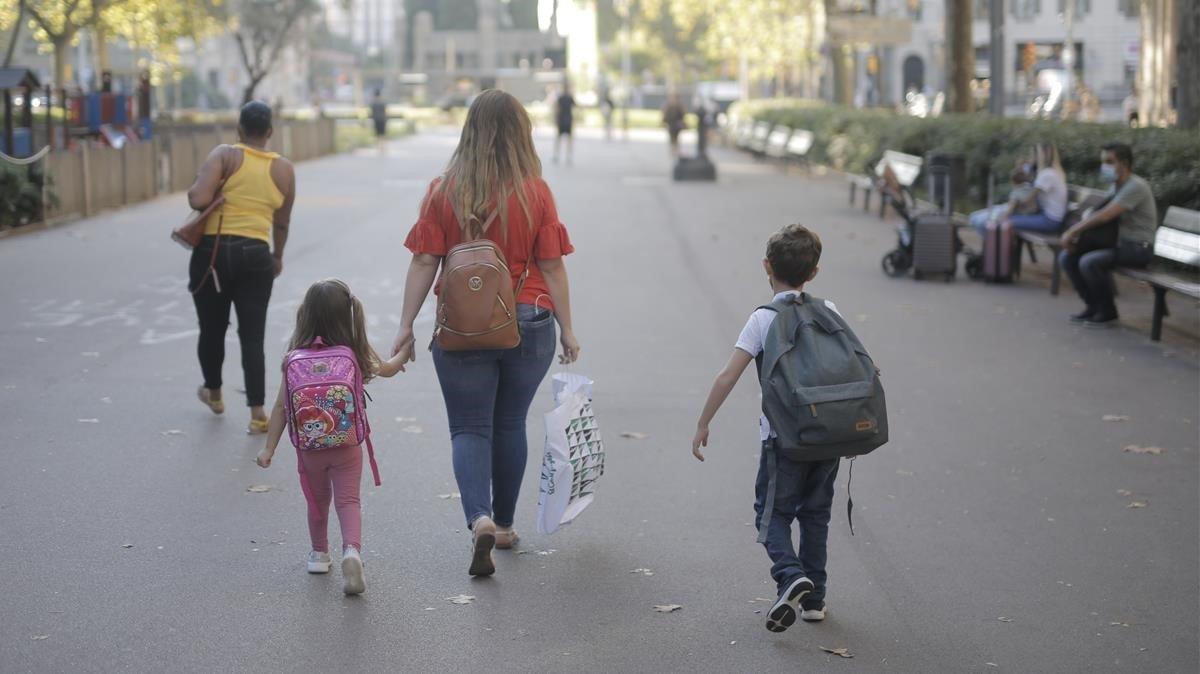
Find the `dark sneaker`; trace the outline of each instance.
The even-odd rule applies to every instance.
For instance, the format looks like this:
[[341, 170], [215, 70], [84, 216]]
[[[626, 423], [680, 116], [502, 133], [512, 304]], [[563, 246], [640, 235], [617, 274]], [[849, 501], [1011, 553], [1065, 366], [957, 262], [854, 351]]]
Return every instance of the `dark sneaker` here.
[[809, 604], [802, 604], [802, 609], [800, 618], [807, 622], [819, 622], [824, 620], [826, 616], [826, 606], [823, 600]]
[[1083, 323], [1084, 327], [1089, 328], [1110, 328], [1118, 325], [1118, 316], [1115, 314], [1097, 313]]
[[1095, 315], [1095, 310], [1090, 308], [1086, 308], [1081, 313], [1070, 315], [1069, 320], [1074, 323], [1084, 323], [1090, 320]]
[[778, 633], [786, 631], [797, 619], [797, 608], [801, 600], [815, 588], [813, 582], [806, 577], [800, 577], [792, 582], [781, 591], [776, 601], [767, 613], [766, 628], [770, 631]]

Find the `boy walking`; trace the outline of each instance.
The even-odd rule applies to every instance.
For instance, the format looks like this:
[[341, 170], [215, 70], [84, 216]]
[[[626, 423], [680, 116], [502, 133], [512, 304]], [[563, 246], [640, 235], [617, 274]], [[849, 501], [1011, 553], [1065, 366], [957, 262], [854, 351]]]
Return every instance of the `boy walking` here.
[[[886, 441], [886, 414], [875, 367], [832, 303], [803, 294], [803, 286], [815, 277], [822, 248], [819, 236], [800, 225], [789, 225], [770, 237], [763, 264], [775, 296], [771, 305], [757, 309], [742, 330], [730, 359], [715, 380], [700, 417], [691, 451], [702, 462], [709, 435], [709, 424], [750, 362], [756, 361], [764, 393], [760, 432], [762, 450], [755, 491], [758, 535], [772, 562], [771, 574], [777, 585], [778, 598], [767, 613], [766, 629], [783, 633], [799, 618], [812, 622], [825, 619], [827, 538], [834, 488], [840, 457], [865, 453]], [[798, 520], [800, 531], [799, 551], [792, 543], [791, 521]]]

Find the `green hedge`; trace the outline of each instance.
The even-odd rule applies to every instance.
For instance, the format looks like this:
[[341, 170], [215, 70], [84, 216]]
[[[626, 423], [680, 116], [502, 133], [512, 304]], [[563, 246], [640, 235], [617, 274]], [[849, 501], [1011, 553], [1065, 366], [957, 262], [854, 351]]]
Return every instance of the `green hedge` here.
[[[20, 226], [40, 220], [42, 216], [42, 192], [43, 174], [39, 166], [27, 167], [12, 166], [0, 160], [0, 229]], [[52, 206], [57, 204], [57, 198], [48, 184], [47, 197]]]
[[996, 186], [1002, 192], [1007, 190], [1008, 176], [1020, 156], [1028, 154], [1037, 142], [1047, 141], [1057, 144], [1070, 184], [1102, 188], [1099, 171], [1101, 145], [1111, 141], [1127, 142], [1133, 149], [1136, 173], [1147, 179], [1153, 188], [1161, 215], [1171, 205], [1200, 210], [1200, 133], [1171, 129], [1133, 129], [1108, 124], [999, 118], [982, 115], [951, 115], [935, 118], [919, 118], [878, 110], [863, 110], [825, 105], [810, 101], [776, 100], [745, 103], [734, 109], [736, 115], [812, 131], [816, 137], [809, 156], [812, 161], [855, 172], [867, 172], [888, 149], [922, 156], [931, 151], [953, 152], [965, 155], [968, 187], [966, 208], [984, 204], [989, 175], [996, 175]]

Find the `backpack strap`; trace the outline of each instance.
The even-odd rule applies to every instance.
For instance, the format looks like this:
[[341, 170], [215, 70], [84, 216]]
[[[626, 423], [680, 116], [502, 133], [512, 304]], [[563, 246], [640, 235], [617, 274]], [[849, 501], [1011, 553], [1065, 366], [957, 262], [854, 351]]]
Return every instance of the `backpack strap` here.
[[775, 450], [775, 443], [771, 438], [763, 442], [762, 450], [765, 455], [765, 461], [768, 477], [768, 485], [763, 504], [757, 523], [758, 532], [757, 543], [766, 544], [768, 530], [776, 498], [777, 476], [777, 454]]
[[373, 444], [371, 440], [369, 427], [367, 429], [366, 440], [367, 452], [370, 466], [372, 471], [374, 482], [376, 486], [381, 486], [379, 471], [374, 454]]

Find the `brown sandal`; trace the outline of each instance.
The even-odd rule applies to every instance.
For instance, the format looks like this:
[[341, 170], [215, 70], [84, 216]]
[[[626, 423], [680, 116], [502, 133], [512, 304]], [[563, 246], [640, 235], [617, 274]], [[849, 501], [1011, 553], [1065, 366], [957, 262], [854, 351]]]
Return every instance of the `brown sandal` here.
[[520, 537], [514, 529], [498, 530], [495, 535], [496, 541], [495, 545], [496, 549], [506, 550], [511, 549], [519, 543]]
[[480, 517], [474, 524], [473, 529], [474, 533], [473, 542], [472, 560], [469, 569], [469, 576], [489, 576], [495, 574], [495, 567], [491, 552], [496, 545], [496, 531], [495, 524], [488, 517]]

